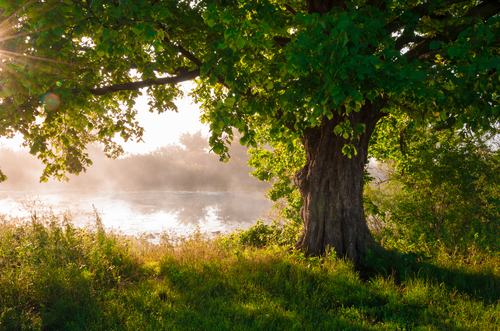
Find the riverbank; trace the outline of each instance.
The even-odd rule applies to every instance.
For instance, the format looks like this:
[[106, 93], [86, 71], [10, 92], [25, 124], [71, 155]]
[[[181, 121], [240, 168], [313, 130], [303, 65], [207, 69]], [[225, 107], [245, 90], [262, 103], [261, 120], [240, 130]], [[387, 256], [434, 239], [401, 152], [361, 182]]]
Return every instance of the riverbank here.
[[70, 221], [32, 215], [32, 221], [21, 226], [4, 221], [0, 225], [0, 330], [294, 330], [497, 330], [500, 323], [500, 261], [497, 255], [482, 255], [471, 251], [468, 256], [456, 256], [439, 253], [432, 257], [411, 253], [393, 253], [393, 268], [388, 272], [373, 262], [378, 272], [361, 277], [349, 263], [329, 254], [320, 258], [307, 258], [301, 253], [289, 249], [295, 233], [293, 229], [259, 224], [245, 232], [211, 239], [197, 233], [179, 242], [163, 235], [158, 246], [142, 238], [134, 238], [105, 231], [98, 216], [92, 226], [78, 229]]

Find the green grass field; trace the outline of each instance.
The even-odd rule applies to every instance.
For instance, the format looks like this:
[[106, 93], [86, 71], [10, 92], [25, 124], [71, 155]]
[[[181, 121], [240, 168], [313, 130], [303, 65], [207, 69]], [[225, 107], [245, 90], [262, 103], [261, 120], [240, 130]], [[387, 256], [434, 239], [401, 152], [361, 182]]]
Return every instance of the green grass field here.
[[199, 234], [181, 241], [172, 241], [165, 235], [158, 246], [146, 241], [104, 231], [97, 216], [94, 226], [82, 229], [74, 227], [69, 220], [32, 216], [32, 220], [22, 226], [6, 221], [0, 222], [0, 330], [322, 330], [500, 330], [500, 259], [497, 253], [480, 253], [471, 248], [467, 255], [456, 255], [439, 252], [433, 256], [389, 250], [390, 268], [384, 268], [385, 262], [374, 259], [374, 272], [360, 276], [349, 262], [337, 259], [333, 254], [308, 259], [301, 253], [272, 241], [260, 247], [247, 245], [243, 239], [248, 233], [211, 239]]

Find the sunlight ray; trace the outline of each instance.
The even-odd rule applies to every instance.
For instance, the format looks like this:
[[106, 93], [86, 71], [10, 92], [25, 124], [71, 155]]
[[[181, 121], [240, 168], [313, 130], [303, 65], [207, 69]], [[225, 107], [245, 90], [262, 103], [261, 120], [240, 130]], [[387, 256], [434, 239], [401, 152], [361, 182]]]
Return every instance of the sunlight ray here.
[[37, 60], [42, 61], [54, 63], [64, 65], [75, 67], [80, 67], [88, 69], [92, 69], [93, 68], [89, 67], [83, 65], [72, 63], [65, 62], [57, 60], [49, 59], [47, 58], [30, 55], [13, 52], [4, 50], [0, 50], [0, 54], [11, 55], [9, 56], [19, 57], [23, 57]]
[[[23, 10], [25, 10], [25, 8], [30, 6], [35, 0], [30, 0], [29, 2], [21, 7], [4, 20], [1, 24], [0, 22], [0, 34], [4, 32], [3, 29], [6, 24], [9, 24], [9, 21], [20, 12]], [[13, 27], [11, 26], [12, 27], [7, 27], [9, 28]]]
[[60, 24], [58, 25], [53, 26], [49, 26], [42, 28], [35, 30], [37, 31], [32, 31], [22, 32], [5, 36], [1, 36], [3, 35], [3, 31], [0, 31], [0, 42], [3, 42], [8, 40], [25, 36], [29, 36], [33, 34], [49, 30], [54, 29], [52, 28], [57, 27], [62, 25], [64, 24]]
[[[11, 18], [18, 13], [20, 9], [11, 15], [0, 24], [0, 42], [20, 37], [34, 34], [49, 30], [64, 25], [64, 22], [60, 22], [59, 24], [49, 25], [51, 26], [46, 26], [42, 28], [37, 28], [36, 31], [30, 31], [7, 34], [6, 32], [14, 28], [13, 25], [7, 26], [5, 28], [5, 25], [10, 23]], [[56, 5], [39, 12], [37, 16], [31, 18], [39, 17], [53, 9]], [[28, 6], [35, 0], [33, 0], [24, 6], [24, 8]]]
[[0, 62], [0, 69], [4, 70], [4, 69], [10, 73], [16, 76], [18, 79], [22, 80], [26, 79], [23, 77], [17, 72], [13, 70], [8, 66], [6, 65], [2, 62]]
[[[36, 67], [37, 70], [46, 72], [46, 73], [52, 75], [50, 76], [55, 76], [54, 71], [57, 71], [58, 68], [53, 66], [52, 65], [41, 62], [22, 62], [26, 60], [16, 58], [11, 58], [8, 63], [16, 64], [20, 64], [26, 66], [30, 66], [34, 68]], [[58, 76], [67, 79], [74, 80], [74, 78], [72, 78], [65, 76], [60, 76], [64, 74], [60, 71], [60, 70], [57, 73]]]

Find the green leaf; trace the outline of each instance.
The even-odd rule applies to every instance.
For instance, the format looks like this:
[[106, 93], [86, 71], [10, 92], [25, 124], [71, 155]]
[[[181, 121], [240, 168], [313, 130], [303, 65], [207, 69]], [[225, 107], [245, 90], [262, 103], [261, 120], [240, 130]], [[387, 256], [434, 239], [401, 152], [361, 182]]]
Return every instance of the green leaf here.
[[468, 68], [468, 72], [469, 76], [473, 76], [475, 71], [475, 69], [477, 65], [477, 63], [475, 63], [471, 64]]
[[211, 27], [215, 26], [216, 22], [214, 19], [211, 18], [206, 21], [206, 22], [209, 27]]
[[459, 53], [459, 48], [455, 46], [453, 46], [448, 49], [448, 55], [453, 58], [454, 57], [458, 55]]
[[440, 117], [444, 122], [447, 118], [447, 113], [445, 111], [441, 111], [443, 112], [440, 112]]
[[435, 40], [431, 42], [429, 46], [431, 50], [435, 50], [440, 48], [441, 46], [441, 41], [437, 41]]
[[330, 95], [331, 97], [335, 96], [339, 94], [341, 90], [339, 85], [330, 85], [329, 89]]
[[399, 78], [402, 80], [406, 80], [408, 78], [408, 74], [406, 69], [403, 69], [399, 74]]
[[54, 28], [52, 31], [59, 37], [63, 37], [61, 36], [65, 33], [64, 30], [59, 27]]
[[132, 28], [133, 32], [137, 35], [141, 34], [143, 31], [143, 29], [141, 29], [137, 26]]
[[364, 131], [366, 126], [364, 125], [366, 124], [360, 123], [355, 123], [354, 125], [354, 129], [356, 133], [362, 134]]
[[149, 29], [146, 33], [146, 37], [149, 39], [154, 39], [154, 38], [158, 33], [157, 31], [153, 29]]
[[342, 14], [344, 15], [341, 15], [337, 23], [337, 24], [336, 28], [341, 31], [345, 31], [348, 27], [349, 23], [347, 16], [348, 15]]
[[342, 149], [342, 153], [350, 158], [352, 157], [351, 154], [351, 149], [349, 145], [344, 145]]
[[245, 45], [245, 40], [242, 38], [240, 38], [236, 40], [236, 46], [238, 49], [242, 49]]
[[340, 134], [343, 130], [341, 126], [339, 125], [337, 125], [336, 127], [335, 125], [334, 132], [336, 135]]
[[375, 65], [379, 64], [379, 58], [375, 55], [371, 55], [369, 58], [370, 63], [374, 66], [377, 66]]

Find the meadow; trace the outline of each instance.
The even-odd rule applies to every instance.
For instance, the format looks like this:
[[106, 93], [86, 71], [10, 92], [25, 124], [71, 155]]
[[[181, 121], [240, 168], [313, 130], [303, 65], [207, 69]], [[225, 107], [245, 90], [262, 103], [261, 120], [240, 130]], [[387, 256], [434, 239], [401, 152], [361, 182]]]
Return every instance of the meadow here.
[[87, 227], [80, 228], [73, 225], [69, 216], [58, 218], [50, 214], [38, 215], [34, 212], [29, 220], [8, 220], [4, 217], [0, 222], [0, 330], [500, 330], [500, 253], [493, 251], [478, 250], [472, 243], [466, 250], [453, 252], [439, 248], [439, 243], [428, 249], [404, 249], [406, 243], [382, 240], [387, 250], [386, 256], [370, 256], [371, 268], [357, 271], [348, 261], [337, 258], [331, 251], [320, 257], [307, 257], [301, 252], [291, 249], [298, 229], [293, 223], [264, 225], [260, 222], [248, 230], [214, 238], [198, 233], [186, 238], [173, 238], [164, 232], [159, 244], [152, 244], [144, 238], [131, 237], [104, 229], [98, 213]]

